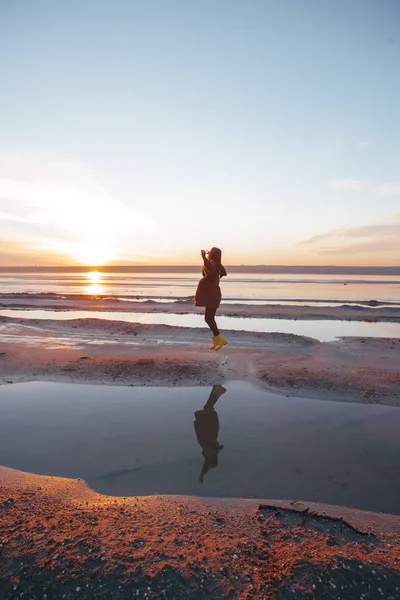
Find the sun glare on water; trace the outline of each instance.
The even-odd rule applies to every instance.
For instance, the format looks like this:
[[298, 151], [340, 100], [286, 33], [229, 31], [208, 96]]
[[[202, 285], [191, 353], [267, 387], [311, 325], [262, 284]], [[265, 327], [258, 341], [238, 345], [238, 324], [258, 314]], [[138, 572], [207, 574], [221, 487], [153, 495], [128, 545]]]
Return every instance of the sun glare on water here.
[[97, 284], [100, 282], [101, 278], [101, 277], [100, 273], [96, 271], [91, 271], [93, 272], [88, 273], [88, 277], [90, 280], [92, 284]]
[[93, 271], [86, 274], [88, 281], [87, 285], [85, 287], [85, 293], [89, 295], [99, 295], [104, 294], [104, 287], [101, 282], [101, 272]]

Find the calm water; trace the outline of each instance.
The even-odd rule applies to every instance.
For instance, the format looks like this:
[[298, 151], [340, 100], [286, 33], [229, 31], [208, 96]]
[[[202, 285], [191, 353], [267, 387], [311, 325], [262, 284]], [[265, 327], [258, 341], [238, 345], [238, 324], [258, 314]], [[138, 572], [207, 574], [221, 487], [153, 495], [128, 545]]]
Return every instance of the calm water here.
[[[228, 277], [222, 279], [221, 283], [224, 300], [257, 301], [293, 301], [301, 303], [305, 301], [331, 301], [336, 302], [377, 300], [381, 302], [400, 302], [400, 276], [346, 275], [326, 275], [254, 274], [228, 273]], [[88, 294], [113, 296], [127, 298], [185, 298], [193, 296], [201, 273], [170, 274], [166, 273], [107, 273], [92, 271], [85, 273], [45, 272], [38, 273], [0, 272], [0, 299], [8, 293], [52, 293], [64, 295], [75, 294]]]
[[[351, 336], [362, 337], [387, 337], [400, 338], [400, 323], [382, 322], [371, 323], [360, 321], [326, 320], [302, 320], [262, 318], [218, 316], [218, 323], [221, 329], [225, 331], [273, 332], [288, 333], [309, 337], [325, 342], [333, 341], [339, 337]], [[139, 313], [82, 311], [69, 311], [63, 312], [47, 310], [0, 310], [0, 316], [16, 318], [65, 320], [95, 318], [107, 320], [147, 324], [158, 324], [182, 327], [205, 328], [203, 315], [198, 309], [198, 314]], [[0, 324], [0, 331], [5, 340], [5, 335]], [[85, 334], [82, 328], [79, 333]], [[22, 335], [20, 330], [18, 336]]]
[[400, 460], [400, 408], [343, 403], [287, 397], [266, 392], [243, 383], [231, 383], [220, 398], [210, 396], [211, 387], [179, 388], [144, 388], [62, 384], [34, 382], [0, 387], [0, 464], [33, 473], [85, 479], [92, 488], [104, 494], [133, 495], [162, 493], [233, 497], [303, 499], [400, 514], [400, 481], [398, 475]]
[[[14, 317], [60, 319], [98, 317], [96, 318], [191, 327], [205, 327], [200, 311], [194, 309], [193, 297], [201, 272], [195, 273], [135, 273], [123, 272], [109, 273], [100, 271], [72, 272], [43, 271], [34, 273], [5, 271], [0, 271], [0, 315]], [[339, 306], [345, 303], [362, 304], [374, 300], [400, 312], [400, 276], [390, 275], [310, 275], [228, 273], [228, 277], [222, 279], [221, 284], [224, 303], [261, 304], [271, 303], [292, 306]], [[396, 323], [377, 323], [321, 320], [303, 321], [276, 319], [225, 317], [218, 316], [218, 323], [221, 329], [266, 332], [282, 332], [308, 336], [324, 341], [330, 341], [342, 336], [400, 337], [400, 325]], [[184, 300], [196, 314], [181, 315], [146, 312], [146, 304], [141, 305], [140, 313], [130, 314], [122, 311], [132, 303], [150, 299], [160, 302]], [[120, 300], [109, 313], [84, 310], [92, 296], [103, 296], [107, 298]], [[68, 310], [72, 303], [73, 308], [82, 310]]]

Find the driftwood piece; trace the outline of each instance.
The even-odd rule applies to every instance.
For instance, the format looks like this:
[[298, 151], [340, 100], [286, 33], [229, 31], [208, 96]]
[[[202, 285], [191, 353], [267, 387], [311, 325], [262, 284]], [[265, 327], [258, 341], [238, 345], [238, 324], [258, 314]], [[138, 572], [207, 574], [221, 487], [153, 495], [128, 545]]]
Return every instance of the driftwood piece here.
[[322, 515], [318, 513], [314, 512], [310, 512], [309, 508], [302, 510], [298, 510], [294, 508], [278, 506], [276, 505], [259, 504], [259, 510], [269, 509], [270, 510], [275, 510], [277, 516], [280, 512], [284, 511], [296, 514], [303, 517], [303, 524], [305, 527], [305, 519], [308, 517], [312, 517], [317, 520], [328, 521], [332, 521], [340, 523], [344, 525], [353, 531], [360, 535], [365, 536], [373, 536], [374, 534], [370, 532], [364, 531], [359, 530], [346, 520], [342, 517], [338, 517], [326, 515]]

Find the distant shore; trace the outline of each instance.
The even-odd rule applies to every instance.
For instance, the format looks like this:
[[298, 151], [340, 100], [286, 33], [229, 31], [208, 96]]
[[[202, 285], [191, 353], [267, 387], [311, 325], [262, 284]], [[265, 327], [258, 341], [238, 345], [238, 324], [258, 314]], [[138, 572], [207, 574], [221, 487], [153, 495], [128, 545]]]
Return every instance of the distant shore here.
[[[236, 273], [254, 273], [307, 274], [324, 274], [341, 275], [345, 274], [386, 275], [400, 275], [400, 266], [341, 266], [329, 265], [323, 266], [301, 265], [226, 265], [227, 272]], [[37, 271], [50, 272], [86, 272], [94, 269], [100, 272], [139, 272], [158, 273], [162, 272], [177, 273], [184, 273], [199, 272], [199, 265], [124, 265], [82, 266], [78, 265], [74, 266], [56, 265], [50, 266], [46, 265], [24, 266], [23, 265], [15, 266], [0, 265], [0, 272], [7, 272], [11, 271], [20, 272], [33, 272]]]

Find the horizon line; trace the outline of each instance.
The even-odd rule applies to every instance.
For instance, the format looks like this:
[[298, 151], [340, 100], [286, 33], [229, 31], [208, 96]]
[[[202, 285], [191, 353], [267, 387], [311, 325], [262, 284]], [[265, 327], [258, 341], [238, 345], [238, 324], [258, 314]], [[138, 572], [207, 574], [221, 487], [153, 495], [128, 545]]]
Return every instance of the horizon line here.
[[[49, 269], [53, 268], [66, 269], [80, 269], [84, 270], [91, 269], [103, 269], [130, 268], [137, 268], [142, 269], [147, 268], [151, 269], [160, 268], [176, 268], [180, 269], [187, 268], [200, 268], [202, 263], [183, 264], [146, 264], [130, 263], [99, 265], [82, 265], [72, 264], [68, 265], [62, 264], [39, 264], [31, 265], [27, 264], [11, 265], [0, 265], [0, 269], [20, 269], [24, 268], [29, 269]], [[225, 264], [226, 268], [235, 269], [241, 268], [252, 269], [262, 268], [266, 269], [271, 268], [275, 269], [279, 268], [286, 269], [379, 269], [400, 269], [400, 265], [360, 265], [354, 264], [350, 265], [334, 264], [314, 265], [310, 264], [239, 264]]]

